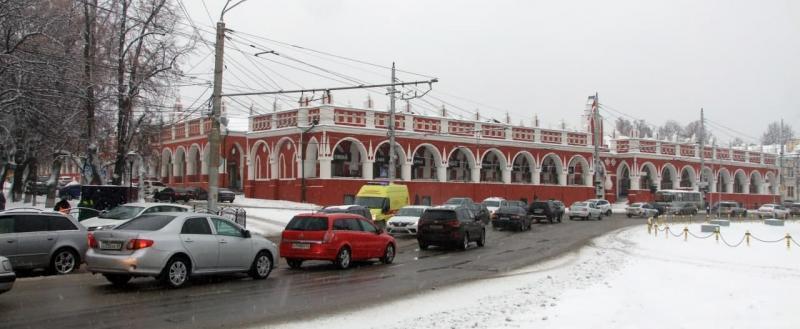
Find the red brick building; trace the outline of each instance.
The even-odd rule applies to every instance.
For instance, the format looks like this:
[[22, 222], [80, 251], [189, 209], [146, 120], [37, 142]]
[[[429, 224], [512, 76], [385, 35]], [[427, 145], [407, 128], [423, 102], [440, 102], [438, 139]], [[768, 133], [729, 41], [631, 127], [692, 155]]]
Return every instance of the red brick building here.
[[[593, 197], [593, 161], [592, 110], [584, 112], [585, 131], [557, 130], [407, 113], [396, 113], [397, 181], [408, 186], [414, 202], [438, 204], [453, 196], [464, 196], [479, 200], [492, 196], [500, 196], [509, 199], [558, 198], [567, 203]], [[322, 205], [340, 204], [349, 200], [366, 181], [386, 179], [388, 171], [387, 111], [382, 110], [346, 107], [327, 103], [249, 117], [248, 131], [224, 133], [221, 151], [221, 186], [243, 190], [247, 197], [299, 201], [305, 184], [306, 201]], [[606, 140], [600, 155], [605, 181], [606, 198], [612, 202], [624, 197], [631, 201], [652, 199], [649, 186], [653, 184], [660, 189], [697, 189], [701, 173], [710, 184], [711, 200], [735, 200], [750, 205], [777, 201], [777, 176], [776, 155], [754, 151], [707, 146], [701, 151], [698, 144], [630, 138]], [[168, 127], [162, 132], [160, 175], [164, 182], [173, 185], [207, 185], [208, 134], [210, 127], [209, 119], [195, 119]], [[700, 156], [705, 156], [705, 167], [700, 170]]]

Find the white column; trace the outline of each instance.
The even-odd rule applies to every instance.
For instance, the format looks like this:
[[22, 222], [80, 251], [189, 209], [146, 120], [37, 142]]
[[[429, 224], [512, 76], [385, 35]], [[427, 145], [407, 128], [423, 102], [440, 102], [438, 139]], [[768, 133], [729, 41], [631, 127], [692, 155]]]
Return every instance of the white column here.
[[540, 184], [540, 176], [541, 170], [538, 166], [534, 166], [532, 174], [533, 182], [533, 184], [538, 185]]
[[630, 189], [633, 190], [639, 190], [641, 189], [640, 184], [640, 176], [638, 175], [630, 175]]
[[269, 162], [270, 166], [270, 178], [273, 179], [279, 179], [279, 165], [277, 159], [276, 160], [274, 156], [270, 158]]
[[373, 167], [374, 161], [370, 160], [365, 160], [362, 164], [362, 178], [370, 180], [373, 179]]
[[586, 175], [582, 175], [582, 176], [584, 180], [584, 186], [591, 187], [595, 184], [593, 182], [594, 174], [594, 170], [588, 170]]
[[501, 168], [502, 172], [502, 182], [506, 184], [512, 183], [511, 182], [511, 174], [512, 168], [508, 167], [505, 167]]
[[710, 178], [709, 185], [710, 183], [709, 190], [710, 192], [715, 193], [717, 192], [717, 179], [713, 177]]
[[471, 181], [475, 183], [481, 182], [480, 181], [480, 172], [481, 168], [480, 166], [476, 166], [476, 167], [470, 169], [471, 171]]
[[750, 185], [749, 181], [743, 184], [743, 194], [749, 194], [750, 192]]
[[562, 170], [559, 174], [559, 185], [564, 186], [568, 185], [567, 184], [567, 171]]
[[320, 170], [319, 174], [320, 178], [325, 179], [330, 179], [331, 177], [331, 168], [332, 160], [329, 158], [321, 158], [319, 159], [320, 163]]
[[447, 169], [446, 165], [439, 165], [441, 166], [436, 166], [436, 169], [439, 183], [440, 182], [447, 182]]
[[411, 171], [412, 167], [411, 163], [407, 161], [401, 165], [401, 179], [405, 181], [410, 181], [411, 179]]

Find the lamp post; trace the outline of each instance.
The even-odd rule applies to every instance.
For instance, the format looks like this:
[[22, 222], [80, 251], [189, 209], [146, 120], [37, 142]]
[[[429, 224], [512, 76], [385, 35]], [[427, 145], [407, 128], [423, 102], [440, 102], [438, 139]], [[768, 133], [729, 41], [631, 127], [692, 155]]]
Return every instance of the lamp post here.
[[[129, 159], [128, 161], [129, 167], [129, 188], [128, 192], [127, 201], [130, 202], [132, 198], [132, 182], [133, 166], [134, 162], [133, 159]], [[140, 184], [142, 183], [141, 181]]]
[[306, 202], [306, 192], [305, 171], [305, 153], [304, 138], [304, 134], [310, 132], [313, 128], [317, 126], [319, 120], [315, 118], [309, 127], [304, 129], [301, 128], [300, 135], [300, 141], [301, 163], [301, 202]]
[[139, 183], [137, 197], [137, 202], [144, 202], [144, 178], [145, 174], [144, 165], [144, 160], [141, 155], [134, 151], [130, 151], [126, 156], [129, 160], [129, 190], [128, 195], [129, 203], [132, 198], [131, 192], [132, 188], [133, 165], [138, 157], [140, 163], [139, 172]]

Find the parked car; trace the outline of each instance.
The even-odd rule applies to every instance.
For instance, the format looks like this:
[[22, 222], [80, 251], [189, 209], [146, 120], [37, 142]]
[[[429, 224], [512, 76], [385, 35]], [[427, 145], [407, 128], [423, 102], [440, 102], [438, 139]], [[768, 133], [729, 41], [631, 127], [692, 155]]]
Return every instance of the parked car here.
[[655, 206], [649, 203], [634, 203], [626, 207], [626, 215], [628, 218], [637, 217], [642, 217], [646, 218], [653, 217], [658, 217], [659, 213], [659, 210], [655, 208]]
[[392, 217], [388, 220], [386, 229], [389, 234], [405, 234], [416, 235], [417, 233], [418, 223], [420, 218], [425, 210], [431, 208], [428, 206], [407, 206], [402, 208]]
[[385, 264], [389, 264], [393, 262], [396, 252], [396, 243], [393, 237], [377, 227], [374, 222], [358, 215], [343, 213], [308, 213], [294, 216], [289, 222], [281, 235], [280, 250], [282, 255], [286, 260], [290, 268], [296, 269], [301, 267], [303, 262], [307, 260], [325, 260], [332, 261], [339, 269], [347, 269], [353, 261], [364, 261], [372, 259], [378, 259]]
[[597, 207], [595, 203], [591, 202], [575, 202], [570, 206], [569, 215], [569, 219], [573, 220], [576, 218], [580, 218], [583, 220], [587, 220], [593, 218], [598, 220], [602, 220], [603, 215], [603, 211]]
[[561, 222], [561, 219], [559, 215], [557, 205], [552, 201], [548, 200], [546, 201], [534, 201], [527, 207], [527, 212], [531, 219], [536, 221], [537, 223], [543, 220], [549, 221], [550, 223]]
[[612, 214], [612, 207], [611, 203], [604, 199], [590, 199], [586, 201], [594, 203], [597, 208], [600, 209], [604, 216], [611, 216]]
[[363, 206], [357, 205], [338, 205], [336, 206], [328, 206], [322, 209], [321, 212], [333, 214], [334, 213], [343, 213], [354, 214], [359, 215], [365, 218], [372, 220], [372, 215], [370, 209]]
[[678, 203], [673, 206], [668, 208], [668, 213], [674, 215], [697, 215], [698, 211], [697, 207], [691, 203]]
[[490, 216], [491, 214], [489, 210], [485, 205], [478, 203], [473, 203], [470, 207], [474, 217], [479, 220], [485, 225], [488, 225], [490, 222]]
[[190, 200], [207, 200], [208, 198], [208, 192], [204, 189], [200, 187], [194, 186], [190, 187], [187, 187], [186, 190], [189, 195]]
[[483, 205], [486, 206], [490, 213], [491, 214], [495, 213], [500, 207], [508, 206], [508, 201], [506, 201], [506, 199], [499, 197], [491, 197], [484, 199], [482, 202]]
[[48, 190], [47, 181], [49, 180], [50, 176], [39, 176], [35, 182], [34, 183], [33, 188], [33, 192], [37, 195], [43, 195], [47, 194]]
[[218, 198], [217, 198], [219, 202], [228, 202], [233, 203], [233, 202], [235, 198], [235, 193], [232, 191], [228, 189], [224, 188], [220, 188], [219, 190], [218, 188]]
[[562, 201], [558, 200], [551, 200], [554, 204], [556, 207], [556, 213], [558, 217], [558, 222], [561, 222], [562, 218], [566, 211], [566, 207]]
[[475, 203], [471, 198], [463, 197], [454, 197], [449, 199], [442, 205], [452, 205], [465, 206], [469, 206]]
[[176, 187], [167, 187], [155, 193], [154, 194], [153, 199], [156, 201], [166, 201], [175, 202], [181, 200], [187, 203], [191, 198], [191, 193], [184, 188]]
[[710, 209], [710, 214], [719, 214], [723, 216], [732, 216], [734, 217], [747, 216], [747, 209], [741, 206], [738, 202], [732, 201], [720, 201], [713, 205]]
[[65, 198], [69, 200], [75, 199], [79, 199], [81, 196], [81, 189], [82, 187], [80, 183], [75, 182], [71, 182], [59, 190], [58, 195], [61, 198]]
[[0, 213], [0, 241], [0, 254], [8, 258], [14, 269], [45, 269], [54, 274], [67, 274], [78, 268], [87, 249], [87, 230], [71, 216], [52, 211], [44, 211], [26, 208], [27, 209], [9, 210]]
[[784, 206], [775, 204], [764, 204], [757, 210], [758, 218], [774, 218], [787, 219], [789, 216], [789, 212]]
[[516, 229], [520, 231], [531, 230], [532, 219], [529, 217], [526, 209], [518, 206], [502, 206], [492, 215], [491, 224], [493, 228], [501, 228], [505, 229], [507, 228]]
[[144, 214], [160, 212], [188, 212], [192, 211], [191, 207], [180, 205], [160, 203], [129, 203], [117, 206], [107, 211], [101, 212], [98, 216], [85, 219], [81, 223], [88, 231], [92, 231], [106, 229], [111, 229], [124, 223], [131, 219]]
[[431, 245], [443, 246], [454, 245], [463, 250], [467, 249], [470, 243], [474, 241], [480, 248], [485, 245], [486, 234], [483, 222], [473, 216], [468, 208], [454, 205], [430, 208], [425, 211], [419, 221], [417, 238], [420, 249], [425, 250]]
[[793, 203], [789, 208], [790, 216], [796, 216], [800, 215], [800, 203]]
[[526, 209], [528, 208], [528, 204], [524, 201], [518, 200], [510, 200], [508, 201], [507, 202], [508, 206], [517, 206]]
[[0, 256], [0, 294], [7, 292], [11, 290], [16, 279], [16, 275], [14, 271], [11, 263], [7, 257]]
[[275, 244], [259, 235], [253, 235], [247, 230], [235, 223], [223, 217], [201, 213], [187, 212], [143, 214], [111, 230], [100, 230], [91, 232], [88, 239], [90, 247], [86, 254], [87, 270], [93, 274], [100, 273], [114, 285], [125, 285], [133, 277], [148, 276], [157, 278], [170, 287], [175, 288], [184, 286], [192, 276], [243, 272], [255, 279], [266, 279], [276, 266], [279, 255]]
[[147, 195], [151, 195], [166, 188], [166, 186], [163, 182], [156, 180], [145, 180], [143, 184], [143, 186], [145, 190], [145, 194]]
[[63, 187], [67, 185], [71, 182], [73, 182], [73, 178], [70, 176], [60, 176], [58, 179], [57, 183], [59, 188]]

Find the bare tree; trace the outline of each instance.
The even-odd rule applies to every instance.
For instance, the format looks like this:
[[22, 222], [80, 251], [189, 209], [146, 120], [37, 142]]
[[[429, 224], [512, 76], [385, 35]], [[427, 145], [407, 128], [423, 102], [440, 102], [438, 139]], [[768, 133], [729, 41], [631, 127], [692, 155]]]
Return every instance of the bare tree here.
[[787, 124], [783, 124], [782, 129], [780, 122], [776, 121], [769, 124], [766, 130], [762, 136], [761, 141], [764, 144], [780, 144], [794, 137], [794, 132], [791, 126]]
[[664, 125], [658, 128], [658, 134], [660, 138], [670, 139], [674, 136], [682, 136], [684, 133], [683, 128], [679, 122], [672, 120], [667, 120]]
[[642, 138], [648, 137], [647, 138], [653, 137], [653, 130], [650, 125], [646, 123], [644, 119], [638, 119], [640, 120], [636, 120], [632, 123], [634, 128], [637, 133], [637, 137]]
[[615, 127], [617, 131], [621, 134], [625, 136], [631, 136], [632, 132], [633, 126], [630, 121], [621, 117], [620, 117], [616, 120], [615, 125]]

